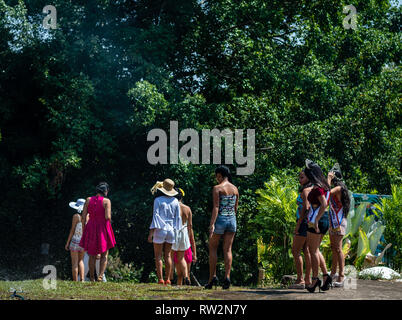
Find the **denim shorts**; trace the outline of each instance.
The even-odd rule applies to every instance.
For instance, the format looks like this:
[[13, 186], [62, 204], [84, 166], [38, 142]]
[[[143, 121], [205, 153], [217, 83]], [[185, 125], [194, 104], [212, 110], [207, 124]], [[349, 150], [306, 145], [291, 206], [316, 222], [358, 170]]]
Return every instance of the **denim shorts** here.
[[224, 215], [218, 214], [214, 227], [215, 227], [214, 232], [216, 234], [223, 234], [226, 232], [236, 232], [237, 228], [236, 220], [236, 216], [234, 215]]
[[300, 236], [307, 237], [307, 234], [308, 224], [306, 219], [303, 219], [298, 230], [298, 235]]

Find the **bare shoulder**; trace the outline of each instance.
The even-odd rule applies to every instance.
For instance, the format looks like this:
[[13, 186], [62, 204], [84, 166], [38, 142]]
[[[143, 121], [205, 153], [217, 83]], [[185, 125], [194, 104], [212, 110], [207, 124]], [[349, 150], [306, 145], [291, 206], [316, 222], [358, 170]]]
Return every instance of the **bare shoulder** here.
[[218, 185], [215, 185], [212, 189], [212, 193], [215, 194], [220, 194], [218, 193], [222, 191], [222, 187]]
[[76, 213], [73, 215], [73, 219], [72, 217], [73, 222], [79, 222], [81, 220], [81, 216], [77, 213]]
[[110, 199], [106, 198], [103, 199], [103, 204], [107, 205], [105, 204], [111, 204], [111, 203]]
[[341, 191], [341, 187], [339, 186], [337, 186], [331, 189], [331, 194], [339, 194]]
[[190, 207], [186, 205], [181, 203], [181, 205], [186, 212], [191, 213], [191, 208]]
[[87, 197], [86, 200], [87, 203], [89, 203], [91, 199], [91, 197]]
[[302, 196], [307, 197], [310, 192], [313, 188], [312, 187], [308, 187], [308, 188], [303, 189], [302, 194]]

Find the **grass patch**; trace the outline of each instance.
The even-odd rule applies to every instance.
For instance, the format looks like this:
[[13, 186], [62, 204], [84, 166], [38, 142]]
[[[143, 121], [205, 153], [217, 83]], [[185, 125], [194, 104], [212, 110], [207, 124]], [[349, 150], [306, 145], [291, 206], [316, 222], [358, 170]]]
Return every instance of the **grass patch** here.
[[[225, 290], [225, 293], [220, 287], [216, 290], [204, 290], [203, 287], [171, 286], [165, 286], [156, 284], [121, 282], [78, 282], [58, 280], [56, 289], [45, 290], [43, 286], [43, 279], [36, 280], [14, 281], [0, 281], [0, 300], [15, 300], [11, 296], [10, 288], [17, 289], [17, 294], [22, 296], [27, 300], [155, 300], [177, 300], [185, 299], [188, 300], [209, 300], [224, 299], [223, 295], [236, 290], [250, 290], [250, 289], [239, 287], [231, 287], [229, 291]], [[218, 298], [221, 291], [222, 297]], [[19, 293], [20, 288], [23, 292]]]

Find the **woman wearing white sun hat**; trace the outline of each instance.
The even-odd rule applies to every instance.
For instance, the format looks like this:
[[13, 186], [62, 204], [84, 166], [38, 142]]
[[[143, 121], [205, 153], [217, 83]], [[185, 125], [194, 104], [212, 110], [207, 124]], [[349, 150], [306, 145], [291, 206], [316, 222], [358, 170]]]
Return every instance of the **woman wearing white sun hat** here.
[[83, 261], [84, 253], [84, 249], [81, 247], [79, 245], [82, 235], [82, 218], [81, 213], [86, 200], [82, 199], [79, 199], [75, 202], [70, 202], [69, 206], [77, 211], [73, 216], [72, 220], [72, 224], [68, 238], [65, 247], [66, 250], [70, 252], [72, 267], [72, 275], [73, 281], [78, 281], [84, 277], [84, 265]]
[[[74, 209], [78, 211], [73, 217], [73, 225], [74, 223], [74, 219], [79, 217], [79, 221], [77, 220], [76, 226], [70, 230], [74, 230], [74, 234], [71, 234], [71, 239], [67, 241], [68, 247], [72, 255], [72, 259], [73, 279], [75, 279], [75, 274], [78, 273], [77, 281], [89, 281], [89, 277], [86, 276], [89, 272], [89, 255], [84, 249], [79, 246], [79, 243], [81, 239], [82, 231], [82, 220], [81, 213], [83, 209], [85, 203], [85, 199], [79, 199], [75, 202], [70, 202], [69, 206]], [[99, 274], [100, 264], [100, 255], [98, 255], [96, 259], [96, 273]], [[103, 274], [103, 282], [107, 281], [105, 274]], [[83, 263], [83, 270], [81, 275], [81, 263]], [[82, 253], [84, 253], [83, 258], [81, 258]], [[87, 214], [87, 222], [89, 217]], [[74, 271], [75, 268], [78, 271]]]

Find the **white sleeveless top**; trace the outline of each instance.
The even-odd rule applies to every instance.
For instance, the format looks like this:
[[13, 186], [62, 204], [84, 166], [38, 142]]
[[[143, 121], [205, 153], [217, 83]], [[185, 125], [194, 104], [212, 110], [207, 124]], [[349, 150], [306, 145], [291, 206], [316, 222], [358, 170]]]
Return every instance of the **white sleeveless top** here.
[[181, 229], [177, 230], [175, 230], [175, 242], [172, 246], [172, 250], [177, 251], [186, 251], [191, 246], [189, 238], [187, 226], [187, 221], [182, 227]]

